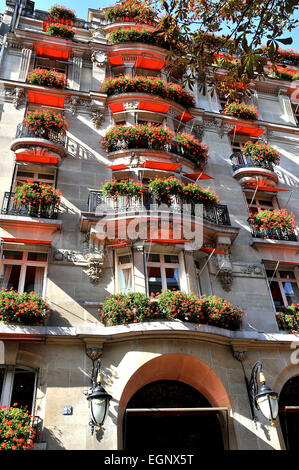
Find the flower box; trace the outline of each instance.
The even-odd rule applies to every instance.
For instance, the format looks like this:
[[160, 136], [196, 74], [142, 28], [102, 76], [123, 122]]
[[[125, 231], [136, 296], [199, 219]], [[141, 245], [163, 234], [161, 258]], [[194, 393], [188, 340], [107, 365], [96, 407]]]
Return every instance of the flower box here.
[[61, 199], [61, 195], [60, 191], [49, 185], [40, 182], [28, 181], [21, 186], [17, 186], [15, 192], [14, 199], [17, 208], [23, 206], [29, 209], [29, 214], [33, 217], [39, 217], [37, 216], [48, 218], [53, 215], [58, 210]]
[[279, 328], [285, 330], [289, 331], [292, 333], [298, 333], [299, 331], [299, 303], [295, 304], [295, 303], [292, 304], [285, 307], [282, 307], [282, 311], [276, 313], [276, 318]]
[[75, 33], [71, 26], [65, 25], [58, 23], [52, 23], [47, 27], [46, 32], [52, 36], [59, 37], [67, 39], [71, 39], [74, 37]]
[[266, 164], [270, 163], [275, 165], [279, 165], [280, 159], [280, 153], [268, 144], [254, 143], [248, 140], [245, 144], [242, 150], [245, 156], [250, 158], [251, 161], [259, 166], [264, 163]]
[[202, 204], [207, 207], [212, 207], [216, 206], [219, 202], [219, 196], [215, 194], [215, 192], [209, 188], [204, 188], [199, 186], [195, 183], [189, 183], [188, 185], [184, 186], [183, 191], [183, 197], [186, 203], [197, 204]]
[[253, 228], [257, 229], [261, 233], [265, 232], [265, 236], [271, 235], [271, 232], [281, 232], [284, 234], [293, 234], [296, 227], [294, 219], [294, 214], [289, 212], [285, 209], [276, 209], [272, 211], [268, 210], [262, 210], [260, 211], [249, 219], [251, 224]]
[[135, 92], [161, 96], [163, 98], [172, 100], [187, 108], [195, 106], [195, 101], [192, 94], [184, 90], [181, 86], [171, 82], [167, 83], [162, 79], [155, 77], [136, 76], [133, 78], [126, 76], [114, 78], [109, 78], [104, 81], [101, 86], [100, 91], [107, 94], [109, 96], [125, 93]]
[[51, 135], [65, 135], [68, 124], [62, 116], [61, 114], [55, 113], [51, 111], [40, 111], [36, 110], [35, 112], [28, 112], [24, 120], [24, 124], [28, 130], [30, 132], [34, 134], [38, 137], [40, 137], [51, 140]]
[[114, 180], [110, 181], [106, 181], [102, 187], [102, 192], [103, 196], [112, 197], [114, 200], [121, 196], [132, 197], [140, 199], [144, 192], [144, 187], [142, 183], [138, 181], [132, 180]]
[[55, 4], [55, 5], [50, 8], [49, 11], [49, 17], [52, 22], [66, 22], [63, 24], [71, 24], [71, 23], [75, 18], [75, 11], [64, 6]]
[[242, 119], [247, 120], [257, 120], [258, 118], [258, 113], [256, 108], [252, 105], [247, 105], [244, 103], [240, 103], [234, 102], [232, 103], [226, 104], [223, 113], [229, 115]]
[[14, 403], [12, 406], [8, 407], [4, 405], [0, 407], [0, 450], [7, 450], [11, 451], [20, 450], [31, 450], [34, 446], [34, 440], [37, 434], [31, 424], [33, 418], [25, 408], [18, 407], [18, 403]]
[[27, 81], [32, 84], [35, 84], [48, 87], [61, 88], [67, 88], [67, 79], [65, 74], [57, 72], [56, 70], [52, 70], [37, 68], [27, 75]]
[[136, 42], [155, 45], [159, 47], [169, 49], [169, 44], [163, 38], [160, 34], [156, 32], [143, 29], [144, 30], [138, 30], [135, 28], [129, 28], [125, 29], [118, 29], [110, 33], [109, 38], [109, 42], [112, 44], [119, 44], [129, 42]]
[[126, 22], [131, 22], [153, 24], [156, 17], [156, 14], [154, 10], [147, 8], [141, 4], [131, 5], [124, 5], [118, 4], [114, 6], [106, 9], [105, 14], [105, 18], [109, 21], [116, 21], [118, 20]]
[[38, 325], [43, 324], [45, 320], [49, 317], [50, 309], [49, 311], [47, 302], [33, 292], [29, 293], [25, 292], [21, 294], [12, 289], [8, 290], [1, 289], [0, 292], [0, 321], [7, 323], [14, 323], [26, 325]]

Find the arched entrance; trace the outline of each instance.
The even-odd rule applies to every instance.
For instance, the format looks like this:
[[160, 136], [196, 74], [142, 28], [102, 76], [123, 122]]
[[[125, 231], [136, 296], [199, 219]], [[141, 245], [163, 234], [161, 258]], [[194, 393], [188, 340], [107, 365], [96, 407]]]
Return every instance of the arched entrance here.
[[279, 396], [279, 418], [284, 439], [286, 448], [288, 450], [299, 450], [299, 376], [295, 376], [288, 380], [283, 387]]
[[[123, 389], [119, 402], [118, 413], [118, 448], [121, 449], [128, 445], [128, 439], [125, 435], [128, 415], [127, 411], [130, 400], [132, 405], [146, 408], [147, 399], [144, 397], [149, 394], [148, 389], [138, 393], [144, 387], [159, 381], [175, 381], [177, 389], [179, 386], [181, 391], [177, 391], [174, 395], [176, 403], [181, 406], [175, 408], [189, 408], [188, 414], [186, 411], [185, 416], [192, 414], [203, 415], [199, 410], [195, 410], [195, 408], [205, 408], [210, 417], [214, 414], [221, 426], [221, 430], [223, 445], [225, 449], [229, 449], [229, 432], [228, 411], [231, 407], [229, 398], [225, 388], [222, 382], [217, 375], [206, 363], [191, 355], [171, 353], [158, 356], [149, 360], [142, 365], [131, 375]], [[160, 392], [159, 403], [165, 403], [163, 396], [170, 397], [169, 386], [168, 382], [168, 388], [164, 386]], [[143, 433], [143, 424], [141, 429], [135, 427], [135, 433]], [[182, 386], [177, 384], [178, 383], [189, 386], [188, 392], [186, 387], [182, 393]], [[192, 398], [181, 400], [182, 395], [185, 397], [190, 397], [192, 393]], [[167, 401], [167, 406], [164, 408], [169, 408], [171, 401]], [[179, 426], [184, 429], [184, 424]]]
[[129, 402], [124, 417], [124, 450], [131, 451], [137, 450], [144, 451], [165, 450], [169, 449], [180, 450], [224, 450], [221, 426], [222, 417], [220, 411], [216, 411], [205, 397], [197, 390], [189, 385], [179, 381], [169, 380], [159, 380], [146, 385], [136, 392]]

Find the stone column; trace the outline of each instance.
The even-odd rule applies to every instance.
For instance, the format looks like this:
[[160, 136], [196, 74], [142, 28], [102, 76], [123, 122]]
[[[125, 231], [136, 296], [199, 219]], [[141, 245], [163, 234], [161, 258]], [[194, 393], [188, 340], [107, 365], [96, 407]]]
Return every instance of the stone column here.
[[82, 57], [76, 56], [74, 56], [72, 60], [72, 69], [71, 88], [75, 90], [80, 90], [80, 83], [82, 67]]
[[297, 125], [295, 117], [292, 108], [289, 96], [287, 94], [287, 90], [285, 89], [281, 89], [279, 90], [278, 99], [285, 118], [293, 125]]
[[28, 72], [31, 58], [32, 52], [32, 50], [27, 48], [23, 48], [22, 50], [20, 64], [19, 68], [19, 72], [18, 81], [25, 82]]

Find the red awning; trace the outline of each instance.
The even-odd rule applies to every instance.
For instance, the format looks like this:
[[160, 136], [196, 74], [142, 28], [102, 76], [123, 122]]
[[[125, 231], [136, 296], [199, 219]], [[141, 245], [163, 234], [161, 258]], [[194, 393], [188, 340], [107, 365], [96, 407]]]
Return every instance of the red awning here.
[[176, 119], [181, 121], [181, 122], [185, 123], [194, 118], [195, 117], [190, 114], [186, 112], [184, 112], [182, 113], [177, 116], [176, 115]]
[[124, 110], [124, 107], [122, 102], [118, 103], [115, 103], [109, 104], [109, 106], [111, 110], [112, 113], [121, 112], [125, 111]]
[[202, 251], [206, 253], [221, 254], [225, 254], [225, 252], [212, 248], [204, 247], [200, 248], [200, 251]]
[[190, 243], [192, 241], [190, 240], [180, 240], [162, 239], [148, 239], [147, 242], [155, 243], [178, 244]]
[[120, 165], [112, 165], [107, 167], [109, 168], [113, 171], [128, 169], [129, 167], [123, 164], [118, 164]]
[[64, 97], [55, 95], [54, 93], [49, 95], [50, 94], [45, 94], [38, 92], [32, 91], [28, 91], [28, 99], [29, 103], [46, 105], [55, 107], [59, 107], [63, 108], [64, 106]]
[[295, 265], [299, 265], [299, 262], [293, 262], [281, 260], [268, 260], [262, 259], [262, 262], [273, 263], [286, 264]]
[[3, 242], [16, 243], [32, 244], [51, 245], [51, 241], [40, 240], [24, 239], [16, 238], [2, 237]]
[[69, 54], [69, 50], [67, 48], [63, 49], [60, 49], [42, 46], [36, 46], [36, 56], [43, 57], [58, 59], [68, 59]]
[[110, 64], [113, 66], [121, 66], [123, 65], [123, 61], [121, 56], [110, 56], [109, 59]]
[[251, 136], [253, 137], [257, 137], [263, 133], [264, 131], [264, 129], [248, 127], [236, 125], [230, 132], [230, 134], [234, 134], [234, 133], [238, 134]]
[[53, 165], [57, 166], [58, 162], [58, 158], [53, 156], [41, 156], [37, 157], [33, 155], [31, 156], [24, 155], [16, 153], [16, 161], [23, 162], [29, 162], [42, 164]]
[[166, 114], [169, 110], [170, 109], [170, 105], [164, 105], [157, 103], [144, 102], [140, 102], [138, 108], [140, 110], [145, 110], [149, 111], [162, 113]]
[[180, 164], [176, 163], [161, 162], [155, 161], [151, 161], [147, 160], [140, 165], [140, 167], [144, 168], [153, 169], [158, 169], [168, 171], [175, 171], [179, 166], [180, 168]]
[[202, 172], [200, 173], [193, 173], [183, 174], [184, 176], [189, 178], [195, 181], [198, 179], [214, 179], [214, 178]]
[[140, 68], [154, 70], [161, 70], [163, 67], [165, 63], [164, 61], [153, 59], [149, 59], [141, 57], [138, 57], [138, 58], [135, 64], [135, 68]]
[[108, 245], [106, 246], [110, 248], [113, 247], [119, 247], [126, 246], [130, 245], [130, 243], [128, 240], [127, 242], [120, 243]]
[[259, 186], [249, 185], [245, 187], [248, 189], [257, 190], [261, 191], [270, 192], [290, 191], [288, 190], [290, 189], [277, 188], [269, 186], [257, 185]]

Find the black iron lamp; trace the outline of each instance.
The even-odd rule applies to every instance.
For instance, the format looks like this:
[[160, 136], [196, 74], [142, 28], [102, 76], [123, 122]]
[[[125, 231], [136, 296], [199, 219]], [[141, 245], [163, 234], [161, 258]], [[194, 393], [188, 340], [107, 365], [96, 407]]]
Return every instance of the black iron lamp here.
[[112, 396], [107, 393], [101, 384], [100, 368], [101, 362], [99, 358], [95, 367], [93, 362], [92, 382], [92, 386], [87, 396], [87, 400], [89, 401], [91, 422], [89, 423], [91, 427], [92, 435], [95, 427], [99, 430], [104, 423], [109, 410], [109, 404]]
[[255, 412], [254, 410], [257, 409], [261, 411], [264, 416], [265, 416], [273, 426], [278, 415], [278, 394], [272, 391], [272, 389], [266, 385], [266, 380], [263, 372], [262, 371], [262, 363], [258, 361], [254, 366], [252, 370], [251, 378], [248, 385], [248, 393], [251, 405], [251, 408], [254, 421], [256, 421]]

